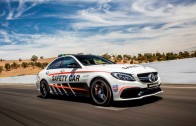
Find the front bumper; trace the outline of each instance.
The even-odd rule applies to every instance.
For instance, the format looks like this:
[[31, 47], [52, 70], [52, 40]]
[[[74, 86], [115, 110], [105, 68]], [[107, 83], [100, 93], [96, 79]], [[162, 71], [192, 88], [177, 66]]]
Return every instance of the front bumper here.
[[126, 99], [124, 100], [129, 99], [129, 100], [132, 99], [139, 99], [150, 96], [158, 94], [162, 92], [161, 88], [159, 87], [155, 87], [157, 88], [130, 88], [124, 89], [120, 95], [121, 100], [122, 99]]
[[120, 94], [119, 93], [117, 97], [114, 97], [114, 101], [125, 101], [132, 100], [141, 99], [143, 98], [152, 96], [157, 95], [163, 92], [159, 86], [158, 87], [152, 88], [142, 88], [136, 87], [132, 88], [128, 88], [124, 89]]
[[116, 101], [124, 101], [140, 99], [151, 96], [157, 95], [163, 92], [160, 87], [161, 83], [161, 81], [159, 77], [158, 80], [154, 83], [143, 83], [137, 79], [135, 79], [137, 80], [132, 82], [117, 80], [111, 79], [110, 83], [112, 88], [113, 96], [113, 100]]

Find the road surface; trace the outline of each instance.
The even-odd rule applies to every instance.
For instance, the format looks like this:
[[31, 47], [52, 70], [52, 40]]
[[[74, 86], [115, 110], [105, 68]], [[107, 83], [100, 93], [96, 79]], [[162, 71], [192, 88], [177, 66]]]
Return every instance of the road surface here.
[[112, 106], [108, 107], [100, 107], [92, 104], [88, 98], [77, 97], [79, 98], [71, 97], [63, 97], [55, 96], [49, 99], [44, 99], [40, 98], [35, 86], [35, 85], [10, 85], [0, 85], [0, 126], [39, 126], [37, 125], [45, 126], [64, 126], [62, 125], [71, 126], [99, 126], [103, 125], [108, 126], [138, 126], [142, 125], [149, 126], [192, 126], [196, 125], [196, 85], [169, 85], [165, 84], [161, 86], [164, 92], [161, 95], [143, 99], [141, 100], [125, 102], [115, 102]]

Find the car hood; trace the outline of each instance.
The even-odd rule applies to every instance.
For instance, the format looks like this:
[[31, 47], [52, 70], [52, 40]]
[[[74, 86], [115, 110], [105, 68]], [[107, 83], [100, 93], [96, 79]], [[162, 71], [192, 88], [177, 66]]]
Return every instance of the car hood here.
[[156, 70], [152, 68], [140, 65], [132, 64], [106, 64], [102, 65], [96, 65], [86, 66], [86, 69], [91, 70], [101, 71], [114, 72], [122, 72], [134, 74], [143, 73], [152, 72], [156, 72]]

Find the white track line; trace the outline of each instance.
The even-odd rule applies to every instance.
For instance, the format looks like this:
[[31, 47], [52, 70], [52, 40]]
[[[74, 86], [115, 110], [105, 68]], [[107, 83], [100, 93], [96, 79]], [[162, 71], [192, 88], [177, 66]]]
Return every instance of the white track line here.
[[173, 88], [186, 89], [196, 89], [196, 86], [192, 86], [191, 88], [191, 86], [185, 87], [178, 86], [180, 87], [176, 86], [160, 86], [163, 88]]
[[106, 107], [96, 106], [96, 108], [100, 109], [104, 109], [109, 110], [118, 111], [127, 109], [128, 108], [123, 108], [111, 107]]

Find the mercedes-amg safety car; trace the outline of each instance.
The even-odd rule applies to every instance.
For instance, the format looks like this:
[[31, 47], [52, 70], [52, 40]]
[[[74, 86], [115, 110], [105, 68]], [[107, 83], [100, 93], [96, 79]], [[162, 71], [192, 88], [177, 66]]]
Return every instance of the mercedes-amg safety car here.
[[43, 70], [37, 75], [37, 80], [36, 85], [43, 98], [47, 98], [52, 94], [60, 95], [64, 95], [85, 96], [91, 97], [94, 102], [99, 105], [107, 105], [113, 101], [119, 101], [139, 99], [150, 96], [156, 95], [162, 92], [161, 87], [160, 89], [161, 81], [158, 72], [154, 69], [149, 67], [133, 64], [116, 64], [111, 61], [99, 56], [91, 55], [66, 55], [59, 57], [53, 61]]

